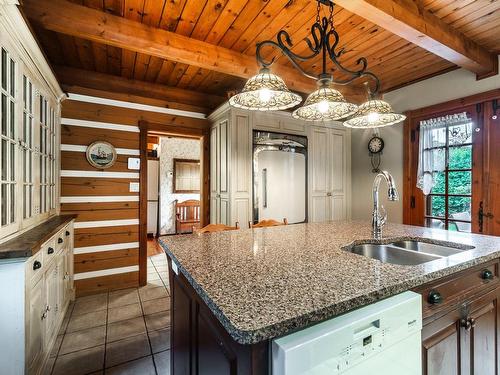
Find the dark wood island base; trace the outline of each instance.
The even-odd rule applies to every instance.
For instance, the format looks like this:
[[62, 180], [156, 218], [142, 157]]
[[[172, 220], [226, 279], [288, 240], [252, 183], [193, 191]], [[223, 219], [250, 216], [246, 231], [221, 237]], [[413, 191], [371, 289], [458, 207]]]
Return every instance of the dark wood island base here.
[[[423, 375], [439, 374], [454, 375], [460, 374], [497, 375], [500, 368], [500, 310], [498, 305], [500, 300], [499, 262], [495, 261], [479, 265], [414, 289], [418, 293], [422, 294], [424, 325], [422, 333]], [[228, 333], [182, 273], [177, 274], [173, 272], [171, 259], [168, 257], [171, 294], [171, 375], [269, 375], [271, 366], [270, 340], [248, 345], [238, 344]]]

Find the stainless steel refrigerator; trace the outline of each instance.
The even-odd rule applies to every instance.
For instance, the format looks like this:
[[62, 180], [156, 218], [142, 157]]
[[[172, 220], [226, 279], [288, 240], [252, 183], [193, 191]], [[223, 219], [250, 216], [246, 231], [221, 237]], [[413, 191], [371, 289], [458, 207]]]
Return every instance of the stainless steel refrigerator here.
[[253, 201], [254, 207], [253, 218], [255, 222], [265, 219], [281, 220], [285, 217], [290, 224], [303, 222], [307, 221], [307, 138], [293, 135], [259, 131], [254, 131], [253, 136]]

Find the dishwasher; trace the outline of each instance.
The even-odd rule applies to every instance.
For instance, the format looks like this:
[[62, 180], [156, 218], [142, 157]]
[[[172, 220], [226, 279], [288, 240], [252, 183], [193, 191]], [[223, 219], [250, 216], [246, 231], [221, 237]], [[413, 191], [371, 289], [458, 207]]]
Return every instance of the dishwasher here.
[[272, 341], [272, 375], [337, 375], [422, 375], [421, 346], [422, 312], [420, 295], [413, 292], [404, 292], [331, 319]]

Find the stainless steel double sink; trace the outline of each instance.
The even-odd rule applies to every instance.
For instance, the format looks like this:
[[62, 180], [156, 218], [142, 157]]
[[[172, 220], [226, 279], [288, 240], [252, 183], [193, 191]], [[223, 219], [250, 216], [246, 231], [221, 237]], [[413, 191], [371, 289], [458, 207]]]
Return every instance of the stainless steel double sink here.
[[345, 248], [346, 251], [361, 255], [387, 263], [402, 265], [417, 265], [446, 257], [475, 248], [471, 246], [461, 248], [452, 246], [430, 243], [414, 240], [400, 240], [386, 244], [379, 244], [367, 243], [355, 245]]

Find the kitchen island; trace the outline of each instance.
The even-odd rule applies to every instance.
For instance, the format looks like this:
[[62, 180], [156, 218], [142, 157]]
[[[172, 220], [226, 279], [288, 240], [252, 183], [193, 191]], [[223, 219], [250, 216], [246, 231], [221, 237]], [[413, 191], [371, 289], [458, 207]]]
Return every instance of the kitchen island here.
[[[377, 241], [371, 240], [371, 225], [364, 221], [304, 224], [249, 230], [242, 230], [201, 235], [189, 235], [161, 238], [160, 242], [169, 257], [172, 312], [172, 374], [249, 374], [267, 374], [269, 365], [269, 344], [271, 340], [387, 297], [409, 290], [417, 291], [423, 295], [424, 324], [429, 325], [429, 354], [424, 356], [425, 366], [432, 366], [432, 344], [442, 343], [436, 335], [442, 335], [440, 320], [450, 320], [453, 312], [457, 316], [457, 331], [462, 324], [473, 330], [477, 320], [472, 317], [477, 299], [488, 295], [486, 306], [493, 306], [494, 313], [487, 312], [493, 326], [494, 349], [492, 366], [498, 367], [497, 343], [498, 315], [496, 304], [500, 250], [500, 238], [393, 224], [386, 225], [383, 240]], [[386, 243], [409, 239], [420, 239], [441, 244], [450, 244], [464, 251], [419, 265], [398, 265], [386, 263], [346, 251], [350, 246], [360, 243]], [[425, 326], [422, 339], [426, 340]]]

